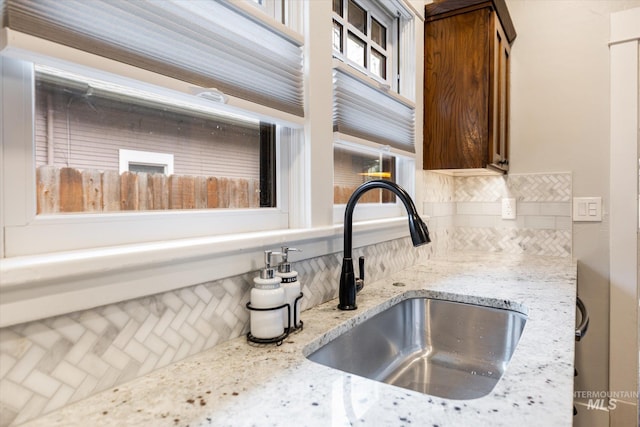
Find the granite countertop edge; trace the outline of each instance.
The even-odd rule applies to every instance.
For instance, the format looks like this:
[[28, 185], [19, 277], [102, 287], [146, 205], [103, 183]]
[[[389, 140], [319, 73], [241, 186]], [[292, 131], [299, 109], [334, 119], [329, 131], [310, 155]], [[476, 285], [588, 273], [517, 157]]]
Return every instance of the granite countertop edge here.
[[[565, 258], [477, 253], [460, 253], [422, 261], [411, 267], [367, 285], [357, 298], [358, 311], [340, 311], [333, 300], [301, 313], [304, 329], [289, 336], [281, 346], [249, 344], [244, 336], [223, 343], [190, 357], [26, 423], [30, 426], [110, 425], [165, 426], [280, 426], [373, 425], [484, 426], [541, 425], [570, 426], [572, 422], [574, 347], [576, 312], [575, 307], [577, 270], [575, 261]], [[481, 398], [466, 400], [443, 399], [366, 379], [310, 362], [305, 356], [352, 327], [399, 301], [414, 296], [424, 296], [510, 309], [524, 313], [528, 318], [521, 338], [504, 374], [492, 392]]]

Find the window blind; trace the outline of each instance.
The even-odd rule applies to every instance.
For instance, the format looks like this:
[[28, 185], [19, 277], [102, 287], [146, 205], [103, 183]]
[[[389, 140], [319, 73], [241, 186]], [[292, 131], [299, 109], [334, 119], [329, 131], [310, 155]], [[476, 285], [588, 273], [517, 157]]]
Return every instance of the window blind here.
[[205, 88], [215, 88], [227, 94], [303, 117], [303, 75], [301, 42], [242, 13], [229, 2], [213, 0], [199, 1], [161, 0], [137, 1], [123, 0], [3, 0], [2, 23], [13, 30], [85, 51], [184, 81]]
[[414, 108], [382, 88], [376, 88], [350, 72], [339, 67], [334, 67], [333, 76], [333, 118], [334, 130], [349, 135], [387, 145], [409, 152], [415, 152], [414, 142], [415, 116]]

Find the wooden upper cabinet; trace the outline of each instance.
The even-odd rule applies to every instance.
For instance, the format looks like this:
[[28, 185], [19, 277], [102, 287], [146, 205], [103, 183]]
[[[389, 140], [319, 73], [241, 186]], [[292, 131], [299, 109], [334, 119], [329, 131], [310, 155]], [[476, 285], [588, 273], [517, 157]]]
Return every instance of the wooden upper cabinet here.
[[514, 28], [503, 0], [443, 0], [426, 6], [425, 36], [424, 111], [424, 157], [423, 168], [429, 170], [486, 168], [504, 172], [508, 171], [509, 131], [509, 73], [510, 47], [516, 35]]

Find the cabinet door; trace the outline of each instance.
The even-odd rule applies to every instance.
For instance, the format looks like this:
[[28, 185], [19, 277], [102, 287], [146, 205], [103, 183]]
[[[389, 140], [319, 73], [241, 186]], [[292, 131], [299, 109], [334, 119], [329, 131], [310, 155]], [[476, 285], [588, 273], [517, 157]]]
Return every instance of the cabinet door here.
[[509, 131], [509, 91], [510, 83], [509, 79], [510, 73], [510, 46], [498, 19], [496, 15], [494, 22], [494, 34], [492, 62], [492, 104], [490, 108], [492, 115], [490, 130], [491, 151], [491, 165], [505, 171], [508, 171]]
[[424, 136], [424, 169], [446, 169], [479, 168], [485, 167], [490, 161], [489, 136], [488, 131], [490, 112], [489, 113], [490, 83], [489, 73], [492, 41], [492, 14], [489, 8], [486, 8], [426, 22], [425, 27]]

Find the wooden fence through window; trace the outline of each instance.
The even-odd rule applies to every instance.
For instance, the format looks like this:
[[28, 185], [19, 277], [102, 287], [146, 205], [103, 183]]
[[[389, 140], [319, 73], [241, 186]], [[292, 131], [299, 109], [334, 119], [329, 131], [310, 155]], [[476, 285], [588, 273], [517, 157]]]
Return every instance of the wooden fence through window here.
[[[361, 196], [357, 203], [395, 203], [395, 194], [389, 191], [380, 189], [373, 189], [361, 195]], [[334, 204], [346, 204], [353, 193], [359, 186], [344, 186], [334, 185]]]
[[239, 208], [260, 208], [259, 195], [259, 181], [255, 180], [218, 177], [151, 174], [146, 173], [126, 172], [120, 174], [116, 171], [82, 170], [68, 167], [40, 166], [37, 170], [37, 214], [44, 214], [79, 212], [104, 212], [182, 209]]
[[[178, 209], [249, 208], [260, 208], [259, 190], [259, 180], [205, 176], [167, 175], [133, 172], [101, 171], [92, 169], [82, 170], [68, 167], [40, 166], [36, 170], [37, 190], [37, 214], [92, 212], [143, 211]], [[389, 192], [376, 189], [362, 195], [358, 203], [387, 203], [395, 201], [395, 195]], [[358, 186], [334, 186], [334, 204], [345, 204]]]

